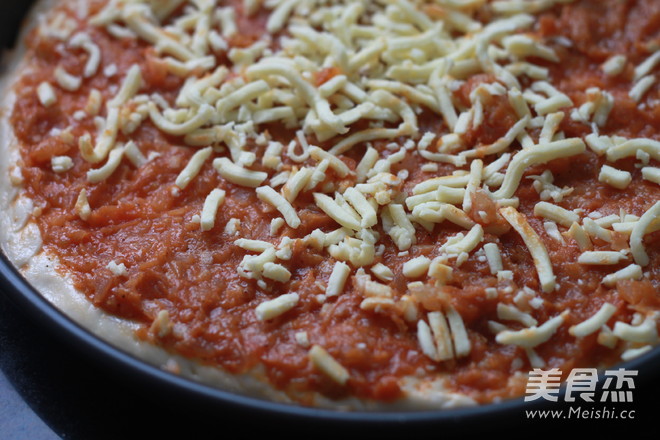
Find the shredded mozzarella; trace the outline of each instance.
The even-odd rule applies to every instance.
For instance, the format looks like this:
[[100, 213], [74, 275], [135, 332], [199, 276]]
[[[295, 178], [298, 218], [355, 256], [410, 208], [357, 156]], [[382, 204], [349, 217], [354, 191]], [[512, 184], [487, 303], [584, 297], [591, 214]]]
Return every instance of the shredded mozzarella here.
[[263, 302], [256, 307], [255, 312], [258, 319], [264, 321], [273, 319], [285, 313], [290, 310], [298, 304], [299, 298], [297, 293], [288, 293], [271, 300]]
[[555, 277], [550, 259], [546, 249], [543, 243], [536, 232], [530, 226], [523, 214], [519, 213], [515, 208], [510, 207], [500, 208], [500, 212], [516, 231], [520, 234], [532, 255], [536, 267], [543, 291], [548, 292], [554, 291], [556, 287]]
[[594, 333], [604, 326], [617, 310], [615, 306], [609, 303], [604, 303], [598, 311], [594, 315], [582, 322], [569, 328], [569, 333], [576, 337], [584, 337]]
[[212, 190], [210, 194], [206, 197], [201, 214], [200, 227], [202, 231], [209, 231], [214, 227], [218, 209], [223, 202], [226, 194], [224, 190], [223, 190], [217, 188]]
[[38, 97], [41, 103], [45, 107], [49, 107], [53, 105], [57, 102], [57, 96], [52, 86], [47, 82], [43, 82], [38, 85], [37, 91]]
[[318, 345], [313, 345], [309, 352], [309, 357], [313, 365], [340, 385], [345, 385], [351, 376], [348, 370], [339, 363], [322, 347]]

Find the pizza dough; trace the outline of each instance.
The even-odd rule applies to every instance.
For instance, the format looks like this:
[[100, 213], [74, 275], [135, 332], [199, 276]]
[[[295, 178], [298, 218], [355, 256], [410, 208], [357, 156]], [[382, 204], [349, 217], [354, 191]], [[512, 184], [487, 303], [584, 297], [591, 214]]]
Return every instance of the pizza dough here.
[[[263, 6], [248, 1], [217, 8], [214, 1], [174, 2], [84, 2], [89, 8], [50, 10], [56, 2], [40, 2], [28, 24], [41, 23], [28, 48], [19, 47], [5, 76], [0, 177], [0, 240], [4, 252], [47, 299], [99, 337], [155, 365], [220, 388], [278, 401], [345, 409], [412, 409], [468, 406], [521, 395], [529, 369], [571, 366], [574, 359], [601, 367], [646, 351], [657, 342], [658, 307], [647, 293], [658, 286], [658, 249], [651, 237], [658, 229], [657, 181], [658, 143], [642, 127], [616, 128], [626, 121], [614, 106], [644, 101], [652, 108], [654, 54], [637, 53], [635, 74], [586, 91], [557, 66], [564, 62], [579, 75], [596, 77], [593, 55], [573, 54], [560, 30], [548, 25], [565, 19], [561, 7], [589, 17], [589, 0], [539, 7], [504, 1], [433, 5], [404, 1], [346, 4], [346, 11], [289, 0]], [[590, 44], [585, 35], [571, 35], [575, 46]], [[613, 56], [605, 75], [616, 76]], [[41, 55], [26, 62], [26, 49]], [[575, 178], [579, 168], [593, 180]]]

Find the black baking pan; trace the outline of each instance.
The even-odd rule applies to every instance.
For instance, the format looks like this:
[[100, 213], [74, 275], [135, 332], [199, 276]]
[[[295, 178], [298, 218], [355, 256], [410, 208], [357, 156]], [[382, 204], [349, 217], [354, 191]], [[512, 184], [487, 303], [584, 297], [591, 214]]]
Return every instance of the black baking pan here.
[[[564, 413], [564, 417], [528, 417], [529, 411], [542, 410], [569, 411], [577, 405], [566, 402], [549, 402], [542, 399], [526, 403], [522, 398], [479, 407], [439, 411], [401, 412], [341, 412], [274, 403], [226, 392], [171, 374], [131, 356], [91, 334], [59, 311], [30, 286], [4, 255], [0, 254], [0, 294], [12, 303], [1, 309], [0, 318], [7, 320], [0, 327], [1, 354], [13, 360], [0, 363], [5, 374], [30, 406], [61, 438], [137, 438], [139, 433], [147, 433], [150, 438], [170, 438], [187, 433], [186, 439], [202, 436], [244, 438], [262, 431], [271, 435], [292, 434], [296, 436], [368, 433], [370, 437], [399, 437], [403, 435], [420, 435], [451, 438], [500, 433], [515, 437], [539, 434], [538, 426], [554, 429], [575, 423], [596, 430], [644, 433], [641, 423], [654, 421], [656, 400], [660, 388], [660, 347], [618, 367], [637, 372], [633, 401], [610, 404], [604, 409], [616, 412], [617, 418], [604, 413], [597, 417], [594, 412], [603, 404], [581, 405], [582, 417], [575, 413]], [[0, 20], [0, 42], [7, 48], [13, 45], [23, 17], [32, 2], [5, 2]], [[13, 440], [0, 432], [0, 438]], [[627, 418], [621, 418], [622, 410], [626, 411]]]

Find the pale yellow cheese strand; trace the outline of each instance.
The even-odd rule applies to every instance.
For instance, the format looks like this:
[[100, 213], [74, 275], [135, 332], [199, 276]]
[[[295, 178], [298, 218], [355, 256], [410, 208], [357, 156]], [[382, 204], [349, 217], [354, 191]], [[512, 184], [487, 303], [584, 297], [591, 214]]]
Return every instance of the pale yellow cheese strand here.
[[643, 238], [650, 226], [660, 218], [660, 201], [658, 201], [648, 210], [642, 215], [633, 228], [630, 239], [630, 248], [635, 262], [641, 266], [649, 265], [650, 259], [643, 246]]
[[524, 216], [513, 207], [505, 207], [500, 209], [501, 214], [522, 237], [532, 256], [538, 273], [542, 289], [545, 293], [554, 291], [556, 287], [555, 277], [550, 259], [546, 249], [543, 243], [536, 232], [531, 227]]

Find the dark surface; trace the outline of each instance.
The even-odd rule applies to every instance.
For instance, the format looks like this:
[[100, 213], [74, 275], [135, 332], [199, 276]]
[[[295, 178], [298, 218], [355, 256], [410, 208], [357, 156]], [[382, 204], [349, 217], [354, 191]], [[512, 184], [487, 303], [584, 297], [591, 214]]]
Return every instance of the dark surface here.
[[0, 14], [0, 47], [5, 48], [13, 47], [16, 37], [16, 35], [20, 27], [23, 17], [29, 9], [33, 1], [28, 0], [10, 1], [3, 0], [2, 3], [3, 8]]

